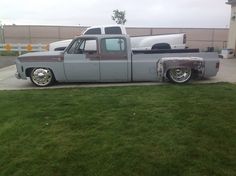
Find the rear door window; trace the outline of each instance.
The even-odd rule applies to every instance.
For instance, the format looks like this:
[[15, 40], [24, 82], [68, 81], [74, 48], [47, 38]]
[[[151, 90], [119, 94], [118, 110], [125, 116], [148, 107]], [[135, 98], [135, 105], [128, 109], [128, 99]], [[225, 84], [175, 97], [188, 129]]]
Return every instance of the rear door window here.
[[122, 32], [120, 27], [106, 27], [105, 30], [105, 34], [122, 34]]
[[124, 38], [105, 38], [107, 39], [102, 39], [102, 43], [101, 41], [102, 47], [101, 45], [102, 49], [101, 47], [103, 53], [108, 53], [117, 52], [122, 53], [126, 52], [126, 43]]

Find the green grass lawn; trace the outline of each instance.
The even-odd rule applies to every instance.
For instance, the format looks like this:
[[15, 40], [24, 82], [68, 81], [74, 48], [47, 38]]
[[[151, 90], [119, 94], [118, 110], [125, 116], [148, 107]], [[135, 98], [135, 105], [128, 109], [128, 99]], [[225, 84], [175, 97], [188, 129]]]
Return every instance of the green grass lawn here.
[[174, 85], [134, 87], [90, 88], [45, 90], [7, 91], [0, 91], [0, 175], [7, 176], [66, 176], [75, 176], [79, 175], [86, 176], [172, 176], [223, 176], [236, 175], [236, 85], [226, 84], [210, 84], [206, 85], [186, 85], [180, 86]]

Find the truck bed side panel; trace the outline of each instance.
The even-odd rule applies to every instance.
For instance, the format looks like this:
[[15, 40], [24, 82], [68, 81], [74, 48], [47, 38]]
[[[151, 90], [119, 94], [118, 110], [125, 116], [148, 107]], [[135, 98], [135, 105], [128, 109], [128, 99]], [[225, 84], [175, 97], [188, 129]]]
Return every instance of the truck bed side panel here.
[[133, 73], [133, 81], [158, 81], [157, 68], [157, 63], [161, 58], [166, 57], [198, 57], [203, 58], [203, 59], [205, 63], [205, 68], [206, 72], [202, 76], [205, 77], [215, 76], [218, 71], [216, 67], [216, 63], [219, 62], [218, 55], [217, 53], [205, 53], [201, 52], [199, 53], [180, 53], [160, 54], [137, 54], [133, 55], [133, 69], [132, 67]]

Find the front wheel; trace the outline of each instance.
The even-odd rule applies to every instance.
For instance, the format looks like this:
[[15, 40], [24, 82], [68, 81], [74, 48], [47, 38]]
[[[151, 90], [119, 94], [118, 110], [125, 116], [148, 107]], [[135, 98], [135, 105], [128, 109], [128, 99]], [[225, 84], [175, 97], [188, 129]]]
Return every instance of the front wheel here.
[[54, 78], [53, 74], [51, 70], [47, 68], [35, 68], [31, 70], [30, 78], [33, 84], [34, 84], [39, 87], [45, 87], [50, 85], [54, 82]]
[[170, 81], [175, 83], [179, 83], [179, 84], [188, 82], [191, 78], [192, 74], [192, 70], [189, 68], [172, 68], [174, 69], [170, 69], [167, 73], [167, 76]]

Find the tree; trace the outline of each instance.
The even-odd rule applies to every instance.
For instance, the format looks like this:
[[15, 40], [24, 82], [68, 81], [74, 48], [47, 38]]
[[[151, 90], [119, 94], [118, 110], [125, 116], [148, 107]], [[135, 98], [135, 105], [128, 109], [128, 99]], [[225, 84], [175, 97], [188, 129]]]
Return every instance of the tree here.
[[126, 12], [124, 11], [120, 11], [117, 9], [115, 10], [113, 10], [112, 20], [116, 22], [117, 24], [121, 24], [124, 25], [127, 21], [125, 18]]

